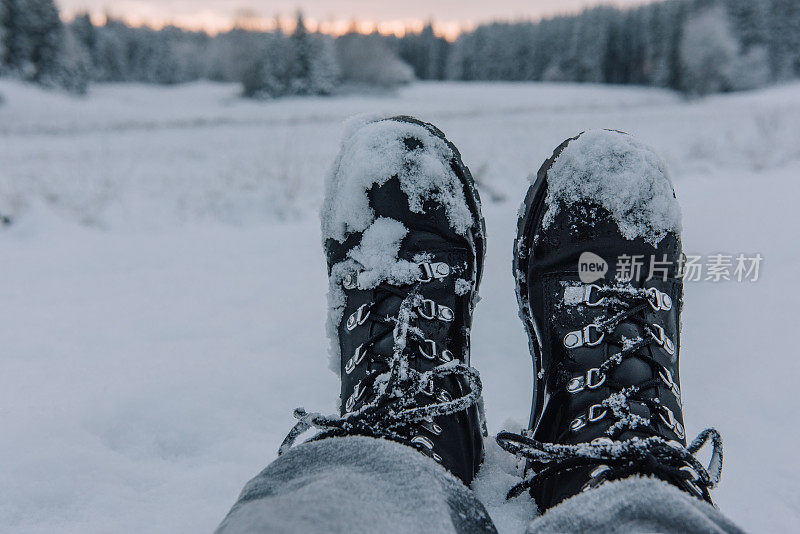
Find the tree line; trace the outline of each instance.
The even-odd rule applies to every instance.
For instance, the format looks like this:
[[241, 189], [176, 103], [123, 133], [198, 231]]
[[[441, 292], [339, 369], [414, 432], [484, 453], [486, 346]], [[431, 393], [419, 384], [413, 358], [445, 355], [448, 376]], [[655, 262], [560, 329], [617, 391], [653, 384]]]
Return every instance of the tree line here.
[[800, 75], [800, 0], [668, 0], [624, 10], [606, 7], [590, 9], [576, 16], [554, 18], [539, 22], [499, 23], [483, 25], [459, 37], [449, 52], [446, 78], [462, 80], [526, 80], [629, 84], [667, 87], [685, 92], [702, 94], [753, 88], [777, 81], [795, 78]]
[[800, 0], [665, 0], [632, 9], [597, 7], [573, 16], [556, 17], [536, 22], [525, 21], [484, 24], [462, 34], [452, 43], [435, 34], [432, 24], [400, 37], [352, 32], [336, 38], [308, 30], [301, 13], [293, 30], [256, 31], [241, 26], [215, 36], [169, 26], [159, 30], [132, 26], [112, 18], [98, 26], [85, 14], [65, 24], [52, 0], [0, 0], [0, 73], [44, 85], [84, 94], [92, 82], [131, 82], [174, 84], [203, 79], [241, 83], [246, 96], [267, 98], [289, 95], [333, 94], [349, 86], [393, 86], [413, 80], [463, 80], [552, 81], [649, 85], [700, 94], [748, 89], [800, 76]]

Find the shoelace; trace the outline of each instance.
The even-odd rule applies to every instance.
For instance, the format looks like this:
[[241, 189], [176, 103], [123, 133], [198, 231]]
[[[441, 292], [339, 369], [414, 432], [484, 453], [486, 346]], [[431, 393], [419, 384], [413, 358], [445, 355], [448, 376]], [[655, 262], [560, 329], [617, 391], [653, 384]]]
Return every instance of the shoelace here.
[[[565, 336], [564, 345], [568, 348], [583, 346], [597, 346], [605, 340], [613, 341], [623, 347], [621, 351], [608, 357], [599, 367], [589, 370], [585, 377], [575, 377], [567, 383], [567, 389], [572, 395], [604, 385], [615, 392], [600, 403], [591, 406], [587, 414], [574, 419], [556, 441], [561, 441], [568, 433], [600, 421], [607, 416], [617, 419], [604, 436], [587, 443], [572, 445], [545, 444], [522, 435], [503, 432], [496, 437], [499, 445], [510, 452], [544, 464], [538, 472], [512, 489], [507, 497], [512, 498], [526, 489], [537, 489], [547, 478], [592, 465], [597, 465], [584, 489], [588, 489], [608, 480], [623, 478], [639, 472], [647, 472], [661, 477], [685, 481], [698, 496], [710, 502], [709, 490], [716, 486], [721, 474], [723, 454], [721, 435], [714, 429], [704, 430], [687, 449], [677, 441], [660, 438], [654, 422], [631, 412], [630, 400], [645, 406], [681, 439], [685, 436], [684, 429], [671, 410], [658, 400], [641, 395], [642, 390], [665, 384], [680, 403], [680, 392], [669, 370], [649, 355], [639, 351], [647, 346], [658, 344], [671, 355], [676, 351], [674, 345], [660, 325], [647, 322], [641, 314], [648, 309], [669, 311], [673, 304], [668, 296], [654, 288], [644, 289], [623, 286], [603, 287], [591, 285], [579, 288], [583, 293], [580, 303], [590, 307], [605, 306], [616, 313], [609, 318], [586, 326]], [[613, 370], [633, 355], [657, 370], [657, 377], [629, 386], [614, 383], [608, 378]], [[646, 333], [645, 337], [631, 340], [618, 338], [612, 333], [622, 321], [634, 322]], [[709, 467], [703, 467], [693, 456], [710, 438], [714, 445]], [[653, 437], [615, 441], [625, 430], [635, 430]]]
[[[657, 437], [591, 444], [563, 445], [543, 443], [519, 434], [500, 432], [496, 438], [499, 445], [508, 452], [544, 464], [544, 468], [515, 486], [508, 492], [507, 499], [514, 498], [528, 489], [537, 490], [548, 478], [590, 466], [598, 466], [591, 474], [591, 479], [582, 489], [586, 491], [606, 481], [616, 480], [640, 473], [648, 473], [664, 478], [671, 478], [684, 481], [696, 487], [697, 496], [711, 503], [709, 490], [717, 486], [721, 474], [723, 454], [721, 435], [715, 429], [706, 429], [687, 447], [683, 447], [680, 443]], [[694, 455], [711, 439], [713, 450], [709, 465], [705, 468]]]
[[[465, 410], [480, 400], [482, 388], [477, 370], [454, 360], [440, 365], [422, 373], [409, 366], [408, 339], [424, 339], [420, 331], [411, 324], [417, 316], [415, 312], [425, 301], [416, 289], [405, 295], [400, 288], [381, 285], [388, 295], [404, 295], [397, 317], [373, 317], [369, 320], [390, 326], [394, 342], [391, 360], [385, 363], [378, 355], [368, 355], [371, 362], [388, 364], [382, 373], [380, 367], [367, 375], [355, 388], [368, 392], [363, 395], [366, 401], [359, 409], [340, 416], [327, 416], [317, 413], [308, 413], [302, 407], [294, 410], [294, 416], [298, 421], [287, 435], [277, 454], [284, 454], [293, 446], [298, 437], [310, 429], [315, 428], [321, 431], [312, 441], [336, 436], [359, 435], [384, 438], [410, 445], [427, 453], [432, 454], [429, 446], [414, 441], [410, 434], [415, 425], [430, 423], [433, 417], [448, 415]], [[433, 380], [448, 376], [461, 376], [467, 384], [468, 393], [456, 398], [445, 396], [436, 397], [437, 401], [421, 405], [419, 395], [431, 396]], [[370, 343], [389, 333], [385, 331], [376, 334], [366, 343]]]

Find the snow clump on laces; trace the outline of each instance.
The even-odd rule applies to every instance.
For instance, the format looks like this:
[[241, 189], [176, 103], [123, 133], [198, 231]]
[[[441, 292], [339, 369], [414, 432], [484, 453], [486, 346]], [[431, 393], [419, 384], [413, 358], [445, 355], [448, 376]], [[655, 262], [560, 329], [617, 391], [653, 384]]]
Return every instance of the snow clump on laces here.
[[[340, 152], [327, 177], [325, 196], [321, 213], [322, 233], [323, 240], [332, 238], [342, 243], [349, 234], [364, 231], [374, 220], [375, 216], [366, 193], [375, 186], [382, 185], [394, 176], [398, 178], [402, 191], [408, 196], [409, 208], [412, 212], [423, 213], [423, 201], [430, 199], [443, 205], [452, 229], [460, 235], [465, 235], [475, 222], [464, 194], [462, 183], [449, 164], [455, 154], [445, 141], [434, 135], [421, 125], [394, 120], [366, 121], [362, 119], [352, 119], [344, 134]], [[408, 151], [404, 139], [415, 138], [422, 146]]]
[[401, 223], [393, 219], [381, 217], [377, 219], [364, 231], [360, 245], [356, 246], [348, 252], [348, 256], [357, 262], [362, 268], [357, 276], [357, 282], [359, 289], [365, 290], [374, 288], [385, 280], [395, 285], [409, 284], [415, 281], [419, 275], [419, 267], [414, 263], [404, 260], [399, 260], [398, 255], [402, 239], [408, 234], [408, 229]]
[[554, 221], [562, 206], [582, 202], [597, 204], [609, 212], [619, 227], [623, 236], [630, 240], [640, 237], [655, 247], [668, 232], [681, 232], [681, 214], [665, 162], [653, 149], [627, 134], [606, 130], [589, 130], [570, 142], [557, 158], [548, 172], [546, 203], [548, 207], [543, 220], [543, 227], [548, 228]]
[[341, 366], [341, 358], [338, 340], [338, 328], [342, 320], [346, 303], [346, 299], [341, 283], [347, 275], [354, 277], [358, 288], [364, 290], [373, 289], [385, 280], [397, 285], [412, 283], [419, 275], [419, 268], [416, 263], [398, 259], [398, 255], [402, 240], [409, 231], [401, 222], [391, 219], [382, 217], [375, 220], [363, 233], [360, 244], [348, 252], [348, 259], [333, 266], [329, 280], [328, 304], [329, 310], [327, 330], [330, 341], [330, 367], [338, 376]]

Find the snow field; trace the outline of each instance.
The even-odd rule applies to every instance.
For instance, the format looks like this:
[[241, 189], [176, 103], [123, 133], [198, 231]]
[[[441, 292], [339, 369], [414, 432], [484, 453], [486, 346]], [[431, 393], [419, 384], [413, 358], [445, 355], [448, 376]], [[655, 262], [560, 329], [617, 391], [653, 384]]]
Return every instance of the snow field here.
[[[324, 176], [338, 149], [342, 120], [358, 112], [414, 113], [439, 125], [457, 146], [480, 183], [488, 234], [488, 257], [473, 332], [473, 364], [481, 371], [490, 432], [526, 423], [530, 404], [531, 371], [525, 336], [517, 316], [510, 262], [517, 212], [528, 177], [562, 140], [588, 128], [614, 128], [630, 132], [665, 155], [682, 208], [685, 250], [696, 254], [760, 252], [765, 258], [758, 283], [692, 283], [687, 286], [683, 324], [681, 376], [688, 436], [715, 424], [725, 438], [725, 467], [716, 498], [721, 509], [748, 531], [789, 532], [800, 516], [796, 379], [800, 370], [794, 345], [800, 255], [796, 247], [800, 117], [798, 85], [686, 103], [668, 92], [646, 89], [540, 84], [416, 84], [393, 95], [279, 101], [259, 104], [238, 100], [235, 86], [200, 84], [164, 89], [130, 85], [98, 86], [87, 100], [75, 100], [2, 80], [5, 103], [0, 109], [0, 213], [15, 217], [15, 224], [0, 231], [0, 481], [0, 531], [17, 533], [210, 532], [227, 511], [244, 483], [272, 459], [291, 423], [293, 407], [333, 413], [339, 384], [328, 368], [325, 329], [327, 283], [317, 218]], [[530, 502], [501, 500], [513, 478], [514, 462], [490, 443], [487, 467], [475, 486], [503, 532], [517, 532], [531, 513]]]

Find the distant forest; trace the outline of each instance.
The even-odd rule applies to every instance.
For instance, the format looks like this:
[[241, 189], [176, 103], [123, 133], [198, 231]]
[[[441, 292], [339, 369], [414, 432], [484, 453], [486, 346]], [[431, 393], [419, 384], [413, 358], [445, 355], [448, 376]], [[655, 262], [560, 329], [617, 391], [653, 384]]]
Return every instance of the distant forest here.
[[706, 94], [749, 89], [800, 77], [800, 0], [667, 0], [632, 9], [594, 8], [573, 16], [564, 16], [533, 22], [498, 22], [481, 25], [450, 42], [435, 34], [432, 24], [401, 37], [354, 33], [334, 37], [308, 31], [300, 13], [294, 30], [265, 32], [239, 27], [215, 36], [168, 26], [160, 30], [133, 27], [112, 18], [99, 27], [85, 14], [65, 24], [52, 0], [0, 0], [0, 74], [80, 94], [87, 92], [92, 82], [135, 82], [173, 85], [202, 79], [241, 83], [246, 97], [269, 98], [291, 95], [328, 95], [354, 87], [391, 87], [419, 80], [466, 80], [551, 81], [641, 85], [670, 88], [690, 94]]

